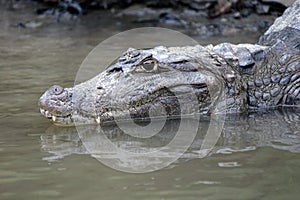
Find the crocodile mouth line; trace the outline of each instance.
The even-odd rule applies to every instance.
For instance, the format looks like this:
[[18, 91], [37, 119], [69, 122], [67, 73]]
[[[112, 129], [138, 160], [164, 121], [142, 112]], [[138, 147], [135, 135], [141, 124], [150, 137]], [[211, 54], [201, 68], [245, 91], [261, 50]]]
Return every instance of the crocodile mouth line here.
[[71, 114], [64, 116], [59, 116], [54, 114], [47, 110], [40, 108], [40, 113], [46, 117], [46, 118], [50, 119], [54, 122], [64, 121], [68, 120], [72, 121]]
[[99, 116], [88, 117], [84, 117], [75, 113], [66, 115], [64, 116], [56, 115], [45, 109], [41, 108], [40, 109], [40, 113], [50, 120], [54, 122], [56, 125], [69, 126], [74, 126], [77, 122], [77, 125], [84, 124], [101, 124], [102, 122], [102, 121]]

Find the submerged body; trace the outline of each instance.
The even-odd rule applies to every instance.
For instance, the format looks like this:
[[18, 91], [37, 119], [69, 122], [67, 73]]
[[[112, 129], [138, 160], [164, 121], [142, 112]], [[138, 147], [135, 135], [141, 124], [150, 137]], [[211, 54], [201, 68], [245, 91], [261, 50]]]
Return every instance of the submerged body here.
[[207, 114], [214, 110], [222, 92], [226, 93], [224, 112], [244, 112], [261, 108], [288, 106], [299, 106], [300, 100], [300, 0], [297, 0], [274, 24], [260, 39], [258, 44], [244, 44], [236, 45], [225, 43], [214, 46], [210, 45], [205, 47], [200, 46], [174, 47], [156, 47], [152, 49], [142, 50], [130, 49], [119, 58], [118, 62], [110, 66], [103, 72], [90, 80], [70, 88], [63, 88], [59, 86], [53, 86], [43, 94], [39, 101], [39, 105], [42, 114], [57, 123], [69, 125], [75, 122], [82, 123], [102, 123], [130, 117], [136, 119], [146, 119], [152, 116], [163, 116], [176, 117], [187, 114]]

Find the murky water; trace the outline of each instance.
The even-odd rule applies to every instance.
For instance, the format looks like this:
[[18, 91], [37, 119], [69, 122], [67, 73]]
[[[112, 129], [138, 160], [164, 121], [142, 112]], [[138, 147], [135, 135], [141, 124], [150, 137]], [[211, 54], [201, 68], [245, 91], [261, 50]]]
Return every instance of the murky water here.
[[[299, 110], [287, 111], [277, 111], [246, 116], [228, 118], [223, 132], [216, 146], [208, 156], [202, 159], [198, 158], [198, 149], [202, 142], [203, 129], [200, 130], [192, 146], [182, 158], [167, 168], [156, 172], [141, 174], [131, 174], [119, 172], [105, 166], [87, 152], [75, 129], [55, 127], [40, 115], [37, 105], [37, 101], [40, 96], [50, 85], [57, 84], [65, 86], [72, 86], [80, 63], [94, 46], [111, 35], [136, 26], [132, 24], [124, 24], [101, 17], [110, 13], [103, 13], [99, 15], [89, 15], [80, 20], [56, 23], [54, 19], [40, 19], [30, 13], [22, 12], [18, 15], [6, 9], [2, 9], [0, 21], [0, 110], [0, 199], [135, 199], [295, 199], [299, 198], [300, 172], [300, 136], [299, 127], [300, 117]], [[161, 145], [169, 141], [168, 132], [153, 139], [150, 144], [143, 141], [135, 141], [143, 147]], [[114, 133], [110, 140], [123, 144], [132, 144], [132, 140], [111, 127], [108, 131]], [[22, 29], [16, 25], [20, 22], [36, 20], [41, 20], [43, 24], [36, 28], [30, 28]], [[238, 39], [230, 38], [234, 42], [254, 42], [255, 38], [246, 36]], [[201, 44], [214, 43], [227, 40], [228, 38], [209, 38]]]

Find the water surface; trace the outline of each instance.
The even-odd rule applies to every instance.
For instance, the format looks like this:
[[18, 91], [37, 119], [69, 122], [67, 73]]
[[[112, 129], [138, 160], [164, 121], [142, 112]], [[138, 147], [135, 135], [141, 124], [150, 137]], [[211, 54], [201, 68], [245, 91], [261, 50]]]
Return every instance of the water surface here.
[[[105, 12], [99, 15], [90, 15], [78, 20], [58, 23], [53, 19], [42, 19], [43, 24], [37, 28], [28, 28], [24, 29], [17, 26], [20, 21], [36, 20], [36, 16], [30, 12], [22, 12], [18, 15], [8, 9], [1, 8], [0, 53], [0, 173], [0, 199], [131, 199], [241, 199], [297, 199], [300, 194], [299, 188], [300, 182], [300, 137], [299, 126], [300, 118], [298, 110], [288, 111], [275, 111], [228, 119], [223, 133], [216, 146], [209, 156], [201, 159], [197, 157], [197, 149], [201, 143], [202, 133], [200, 129], [195, 142], [182, 159], [165, 169], [155, 172], [144, 174], [131, 174], [119, 172], [105, 166], [87, 152], [79, 138], [75, 129], [51, 127], [53, 125], [40, 115], [37, 105], [38, 98], [50, 85], [59, 84], [67, 87], [73, 85], [76, 73], [81, 62], [93, 47], [109, 36], [137, 25], [131, 24], [119, 25], [119, 22], [101, 17], [110, 14]], [[245, 42], [255, 42], [258, 37], [244, 35], [239, 38], [207, 38], [202, 44], [215, 43], [220, 41]], [[151, 144], [140, 142], [139, 145], [160, 145], [169, 140], [166, 134], [153, 140]], [[129, 144], [130, 138], [121, 135], [110, 138], [116, 142]]]

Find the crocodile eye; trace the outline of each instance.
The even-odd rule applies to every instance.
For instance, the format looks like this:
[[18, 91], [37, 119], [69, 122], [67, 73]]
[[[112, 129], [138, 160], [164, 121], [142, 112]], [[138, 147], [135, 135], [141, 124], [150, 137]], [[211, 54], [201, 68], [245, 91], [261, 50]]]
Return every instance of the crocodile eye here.
[[147, 60], [146, 62], [145, 60], [142, 64], [142, 68], [146, 71], [148, 72], [157, 70], [157, 62], [154, 60]]
[[56, 95], [57, 95], [61, 94], [64, 90], [63, 87], [56, 85], [55, 84], [52, 88], [52, 92]]

